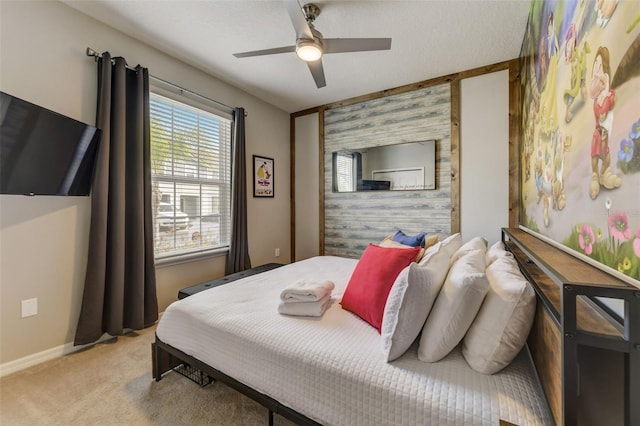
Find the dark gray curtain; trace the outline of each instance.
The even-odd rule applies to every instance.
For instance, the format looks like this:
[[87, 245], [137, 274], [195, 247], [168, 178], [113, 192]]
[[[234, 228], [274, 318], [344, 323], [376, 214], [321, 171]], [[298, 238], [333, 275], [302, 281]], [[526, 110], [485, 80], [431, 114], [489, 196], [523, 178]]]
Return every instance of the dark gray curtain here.
[[246, 172], [245, 125], [245, 110], [242, 108], [235, 108], [234, 113], [233, 150], [232, 173], [232, 227], [229, 254], [227, 260], [225, 274], [229, 274], [246, 270], [251, 268], [248, 245], [247, 216], [247, 191]]
[[112, 58], [106, 51], [98, 61], [98, 86], [97, 127], [102, 130], [92, 189], [92, 205], [88, 259], [82, 304], [74, 342], [76, 345], [96, 342], [105, 332], [111, 335], [122, 335], [125, 329], [141, 329], [154, 323], [158, 317], [158, 311], [154, 262], [151, 199], [149, 98], [148, 70], [139, 66], [134, 70], [128, 69], [123, 58]]

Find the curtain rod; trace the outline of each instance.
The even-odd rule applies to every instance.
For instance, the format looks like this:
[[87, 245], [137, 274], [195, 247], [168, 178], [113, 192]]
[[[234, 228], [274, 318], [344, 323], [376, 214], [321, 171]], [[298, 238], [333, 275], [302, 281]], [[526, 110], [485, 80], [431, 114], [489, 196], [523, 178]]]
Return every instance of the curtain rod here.
[[[222, 103], [202, 95], [194, 92], [172, 83], [165, 80], [152, 75], [149, 75], [150, 78], [169, 86], [181, 92], [181, 94], [186, 93], [213, 103], [225, 109], [232, 113], [235, 108]], [[103, 56], [93, 49], [87, 46], [86, 51], [86, 55], [90, 57], [94, 57], [94, 61]], [[135, 70], [135, 68], [130, 66], [126, 63], [126, 67], [131, 70]], [[245, 109], [245, 117], [248, 116], [248, 113]]]

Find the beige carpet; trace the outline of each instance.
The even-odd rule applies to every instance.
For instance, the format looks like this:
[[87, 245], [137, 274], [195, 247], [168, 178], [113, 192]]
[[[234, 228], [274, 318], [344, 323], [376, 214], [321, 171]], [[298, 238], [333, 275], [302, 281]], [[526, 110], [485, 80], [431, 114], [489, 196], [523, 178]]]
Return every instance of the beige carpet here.
[[[85, 350], [47, 362], [0, 379], [0, 426], [25, 425], [248, 425], [268, 425], [268, 409], [221, 383], [215, 382], [203, 388], [175, 372], [170, 372], [159, 382], [154, 381], [151, 371], [151, 343], [154, 337], [154, 327], [118, 338], [117, 342], [102, 343]], [[275, 425], [289, 426], [293, 424], [279, 416], [275, 416]]]

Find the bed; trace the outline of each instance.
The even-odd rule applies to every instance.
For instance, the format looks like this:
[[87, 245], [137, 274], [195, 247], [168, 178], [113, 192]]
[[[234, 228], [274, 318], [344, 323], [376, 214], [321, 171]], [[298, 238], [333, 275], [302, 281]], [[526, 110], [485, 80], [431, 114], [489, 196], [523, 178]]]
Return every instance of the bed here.
[[[417, 340], [399, 359], [389, 362], [382, 356], [378, 331], [354, 314], [342, 308], [340, 301], [358, 260], [327, 256], [318, 256], [255, 275], [181, 299], [169, 306], [158, 323], [154, 348], [154, 376], [158, 381], [172, 366], [184, 361], [227, 383], [262, 403], [272, 412], [277, 412], [299, 424], [364, 425], [464, 424], [496, 425], [506, 422], [521, 425], [540, 425], [555, 424], [526, 347], [506, 368], [495, 374], [482, 374], [469, 367], [459, 346], [438, 362], [429, 363], [418, 360]], [[278, 313], [280, 291], [292, 281], [302, 279], [327, 279], [336, 283], [329, 308], [320, 318], [284, 316]]]

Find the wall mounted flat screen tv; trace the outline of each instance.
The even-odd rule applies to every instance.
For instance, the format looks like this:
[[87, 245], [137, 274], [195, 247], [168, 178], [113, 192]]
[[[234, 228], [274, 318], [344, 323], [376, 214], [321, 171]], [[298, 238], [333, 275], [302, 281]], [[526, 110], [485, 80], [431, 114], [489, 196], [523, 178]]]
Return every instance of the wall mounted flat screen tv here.
[[45, 195], [85, 196], [90, 194], [92, 178], [100, 132], [97, 128], [36, 105], [0, 91], [0, 194]]

